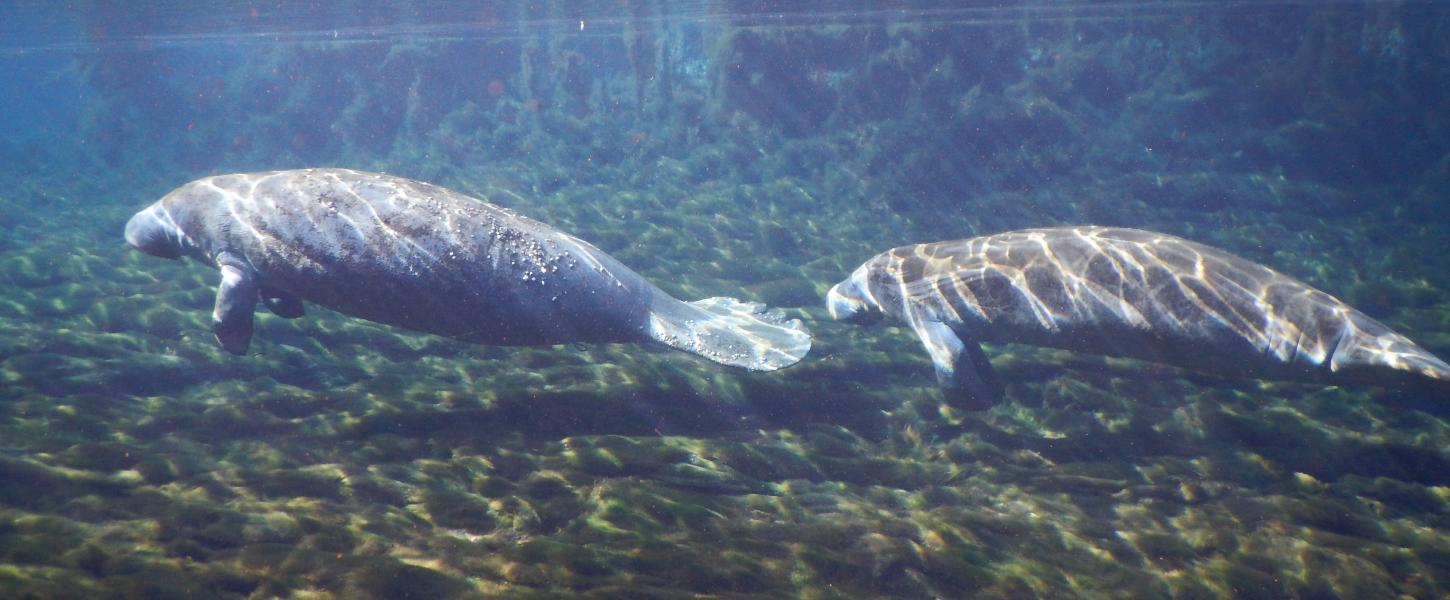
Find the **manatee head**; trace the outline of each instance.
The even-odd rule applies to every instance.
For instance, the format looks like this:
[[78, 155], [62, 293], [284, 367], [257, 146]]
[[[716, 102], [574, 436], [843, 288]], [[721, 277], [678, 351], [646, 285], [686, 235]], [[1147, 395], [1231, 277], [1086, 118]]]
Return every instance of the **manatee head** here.
[[152, 256], [171, 259], [181, 258], [191, 243], [169, 211], [159, 202], [137, 213], [130, 218], [125, 229], [125, 238], [128, 244]]
[[863, 265], [848, 278], [832, 287], [827, 294], [827, 309], [833, 319], [859, 325], [874, 324], [883, 318], [883, 312], [872, 297], [866, 284], [869, 273], [867, 266]]

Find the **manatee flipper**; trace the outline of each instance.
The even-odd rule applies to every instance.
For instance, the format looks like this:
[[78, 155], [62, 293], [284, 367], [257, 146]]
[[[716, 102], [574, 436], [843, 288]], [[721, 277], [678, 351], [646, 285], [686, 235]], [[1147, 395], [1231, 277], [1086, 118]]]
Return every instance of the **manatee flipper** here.
[[280, 317], [288, 319], [295, 319], [304, 316], [305, 311], [302, 301], [295, 296], [263, 285], [260, 291], [261, 300], [270, 312]]
[[253, 314], [258, 295], [255, 273], [247, 263], [230, 252], [222, 252], [216, 259], [222, 277], [217, 294], [212, 318], [214, 334], [219, 344], [228, 352], [239, 355], [246, 352], [253, 332]]
[[955, 405], [972, 410], [982, 410], [1001, 403], [1004, 399], [1005, 387], [986, 354], [977, 342], [964, 342], [964, 347], [955, 366], [959, 382], [963, 376], [959, 373], [970, 372], [974, 382], [965, 389], [974, 390], [969, 397], [960, 396], [952, 400]]
[[987, 357], [978, 344], [973, 341], [964, 342], [952, 328], [944, 322], [913, 314], [908, 321], [931, 357], [942, 392], [948, 402], [963, 409], [976, 410], [986, 409], [1001, 402], [1003, 394], [1003, 387]]
[[659, 294], [651, 305], [647, 333], [649, 337], [673, 348], [695, 354], [719, 363], [761, 371], [772, 371], [795, 364], [805, 356], [811, 347], [811, 336], [798, 319], [788, 319], [779, 311], [765, 309], [764, 305], [723, 297], [710, 298], [687, 303]]

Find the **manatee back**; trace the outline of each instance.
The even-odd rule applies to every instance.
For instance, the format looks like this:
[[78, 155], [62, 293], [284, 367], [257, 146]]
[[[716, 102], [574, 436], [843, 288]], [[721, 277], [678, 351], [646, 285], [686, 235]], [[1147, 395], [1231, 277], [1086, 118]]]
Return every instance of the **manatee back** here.
[[1123, 228], [1067, 227], [1017, 231], [972, 239], [904, 247], [886, 253], [902, 277], [901, 294], [954, 321], [970, 336], [982, 341], [1015, 342], [1165, 362], [1212, 373], [1315, 380], [1353, 378], [1377, 370], [1413, 370], [1427, 375], [1436, 369], [1403, 369], [1408, 362], [1368, 350], [1378, 346], [1394, 347], [1396, 353], [1444, 364], [1400, 335], [1327, 294], [1294, 279], [1221, 250], [1165, 234]]
[[247, 257], [263, 284], [348, 315], [474, 342], [507, 345], [639, 340], [656, 287], [587, 242], [502, 208], [434, 185], [390, 176], [334, 168], [216, 176], [190, 183], [162, 201], [183, 205], [195, 217], [182, 228], [198, 231], [208, 257], [227, 249]]

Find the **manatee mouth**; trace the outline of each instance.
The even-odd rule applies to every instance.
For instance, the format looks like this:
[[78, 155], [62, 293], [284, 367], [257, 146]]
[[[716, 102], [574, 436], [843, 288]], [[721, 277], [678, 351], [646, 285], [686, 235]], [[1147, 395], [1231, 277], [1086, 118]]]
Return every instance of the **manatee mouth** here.
[[161, 220], [154, 209], [148, 208], [132, 216], [125, 228], [125, 238], [128, 244], [149, 255], [169, 259], [175, 259], [181, 257], [182, 249], [175, 236], [171, 235], [174, 226]]

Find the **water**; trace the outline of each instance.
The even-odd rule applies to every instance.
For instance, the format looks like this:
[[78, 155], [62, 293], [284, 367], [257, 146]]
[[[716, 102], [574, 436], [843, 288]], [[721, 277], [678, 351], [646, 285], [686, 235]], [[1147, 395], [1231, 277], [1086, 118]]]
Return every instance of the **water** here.
[[[1004, 343], [985, 347], [1007, 389], [1003, 403], [973, 412], [944, 403], [919, 340], [898, 322], [862, 328], [828, 319], [824, 293], [870, 256], [894, 246], [1045, 226], [1092, 223], [1155, 230], [1223, 248], [1334, 294], [1442, 357], [1450, 356], [1450, 34], [1450, 11], [1434, 3], [1035, 3], [1007, 7], [904, 3], [419, 3], [346, 5], [15, 3], [0, 9], [0, 394], [0, 596], [9, 597], [812, 597], [1442, 597], [1450, 592], [1450, 397], [1427, 386], [1327, 385], [1221, 378], [1149, 363]], [[250, 352], [234, 357], [216, 346], [208, 323], [218, 275], [205, 265], [155, 259], [127, 247], [120, 234], [128, 216], [180, 185], [213, 173], [342, 166], [426, 180], [518, 211], [589, 241], [680, 300], [729, 295], [782, 308], [814, 333], [813, 350], [799, 365], [773, 372], [745, 372], [644, 343], [512, 348], [471, 345], [351, 318], [313, 305], [296, 321], [259, 311]]]

